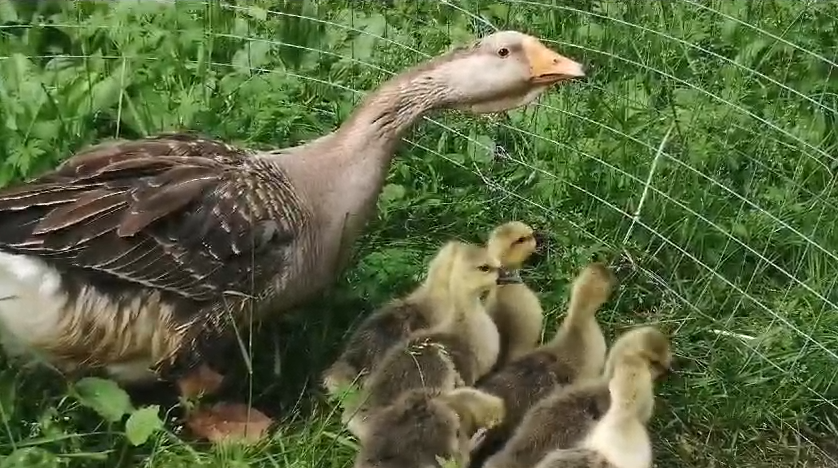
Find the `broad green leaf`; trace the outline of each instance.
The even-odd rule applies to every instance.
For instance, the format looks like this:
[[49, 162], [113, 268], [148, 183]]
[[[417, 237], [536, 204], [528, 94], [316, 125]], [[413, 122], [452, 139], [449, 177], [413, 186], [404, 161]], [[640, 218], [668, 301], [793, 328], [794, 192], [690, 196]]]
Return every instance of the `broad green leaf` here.
[[456, 163], [463, 164], [465, 163], [465, 157], [466, 156], [461, 153], [446, 153], [445, 157]]
[[581, 25], [577, 28], [577, 32], [579, 35], [587, 40], [600, 40], [605, 34], [605, 28], [599, 24], [590, 21]]
[[33, 123], [31, 130], [31, 136], [35, 137], [42, 140], [50, 140], [57, 137], [60, 133], [61, 123], [59, 120], [45, 120], [39, 122]]
[[94, 377], [89, 377], [79, 380], [74, 386], [74, 391], [79, 402], [83, 405], [94, 410], [107, 421], [112, 422], [118, 421], [126, 414], [134, 410], [128, 395], [115, 381]]
[[403, 198], [406, 192], [405, 188], [401, 185], [397, 184], [387, 184], [382, 190], [381, 196], [381, 200], [386, 203], [389, 203]]
[[14, 2], [8, 1], [0, 1], [0, 23], [14, 23], [18, 21], [18, 17]]
[[127, 64], [124, 72], [120, 63], [112, 74], [99, 79], [103, 75], [90, 74], [88, 79], [76, 82], [68, 96], [68, 101], [77, 103], [78, 109], [74, 111], [81, 114], [94, 114], [103, 110], [113, 107], [118, 103], [119, 97], [125, 87], [129, 86], [131, 79], [131, 72]]
[[241, 73], [246, 74], [250, 74], [253, 69], [262, 67], [266, 63], [268, 55], [271, 49], [271, 44], [265, 41], [251, 41], [236, 53], [232, 60], [233, 66]]
[[246, 14], [251, 17], [257, 19], [261, 21], [267, 21], [267, 10], [256, 6], [252, 6], [245, 10]]
[[233, 35], [241, 37], [251, 37], [251, 27], [249, 22], [243, 18], [238, 17], [235, 18], [233, 27], [231, 31]]
[[494, 3], [496, 4], [491, 3], [485, 6], [491, 14], [500, 19], [504, 19], [508, 17], [509, 13], [509, 5]]
[[374, 48], [378, 41], [384, 34], [386, 30], [386, 20], [384, 16], [379, 14], [373, 14], [368, 17], [356, 18], [355, 23], [364, 32], [359, 34], [353, 42], [353, 47], [352, 51], [354, 58], [363, 61], [368, 60], [372, 55]]
[[331, 398], [333, 401], [337, 401], [343, 409], [357, 407], [358, 399], [361, 395], [361, 392], [357, 385], [350, 381], [349, 383], [339, 386], [336, 392]]
[[496, 146], [494, 140], [486, 135], [479, 135], [474, 132], [471, 132], [468, 143], [468, 154], [470, 159], [474, 161], [485, 162], [490, 162], [494, 156]]
[[452, 458], [445, 458], [440, 456], [436, 456], [437, 463], [439, 464], [440, 468], [462, 468], [456, 460]]
[[138, 446], [143, 444], [156, 432], [163, 428], [163, 422], [159, 416], [159, 405], [152, 405], [135, 410], [127, 420], [125, 430], [126, 436], [131, 444]]
[[764, 49], [771, 46], [771, 42], [763, 39], [758, 39], [745, 46], [740, 48], [739, 54], [735, 57], [735, 61], [747, 67], [751, 67], [755, 65], [755, 63]]
[[59, 461], [56, 455], [44, 449], [37, 447], [27, 447], [18, 449], [14, 451], [0, 461], [0, 468], [17, 468], [21, 467], [32, 468], [57, 468], [59, 465]]

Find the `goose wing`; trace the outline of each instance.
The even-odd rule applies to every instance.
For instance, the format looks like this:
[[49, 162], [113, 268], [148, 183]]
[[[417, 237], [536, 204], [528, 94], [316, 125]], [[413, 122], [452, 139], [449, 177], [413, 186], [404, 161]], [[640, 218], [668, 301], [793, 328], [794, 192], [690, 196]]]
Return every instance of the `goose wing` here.
[[30, 182], [0, 191], [0, 252], [37, 256], [60, 271], [89, 272], [103, 282], [121, 282], [172, 292], [184, 298], [199, 301], [211, 300], [229, 292], [250, 295], [287, 264], [290, 248], [307, 220], [288, 178], [276, 166], [230, 145], [189, 135], [171, 134], [139, 140], [97, 145], [75, 155], [58, 168]]

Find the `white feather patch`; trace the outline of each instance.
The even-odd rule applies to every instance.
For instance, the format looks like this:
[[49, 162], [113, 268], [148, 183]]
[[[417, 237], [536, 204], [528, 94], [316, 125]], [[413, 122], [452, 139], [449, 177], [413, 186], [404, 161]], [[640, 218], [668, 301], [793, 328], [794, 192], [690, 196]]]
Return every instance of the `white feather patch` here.
[[62, 308], [66, 305], [67, 297], [60, 291], [61, 281], [59, 273], [37, 258], [21, 255], [15, 255], [0, 252], [0, 298], [4, 298], [0, 303], [0, 330], [2, 330], [2, 343], [9, 354], [15, 356], [23, 354], [35, 343], [51, 340], [58, 331]]
[[[68, 332], [63, 329], [62, 317], [69, 313], [76, 312], [92, 320], [104, 318], [115, 322], [130, 315], [138, 318], [134, 321], [120, 325], [132, 328], [133, 333], [125, 333], [125, 337], [131, 336], [138, 341], [137, 345], [147, 351], [160, 325], [161, 310], [137, 312], [143, 309], [142, 301], [136, 300], [127, 305], [127, 310], [116, 310], [113, 302], [92, 288], [85, 288], [72, 304], [63, 289], [61, 274], [37, 257], [0, 252], [0, 341], [9, 356], [32, 359], [47, 364], [54, 364], [55, 360], [39, 347], [45, 343], [54, 343]], [[154, 359], [149, 355], [141, 358], [109, 365], [106, 370], [116, 379], [123, 382], [148, 380], [155, 377], [149, 369]]]

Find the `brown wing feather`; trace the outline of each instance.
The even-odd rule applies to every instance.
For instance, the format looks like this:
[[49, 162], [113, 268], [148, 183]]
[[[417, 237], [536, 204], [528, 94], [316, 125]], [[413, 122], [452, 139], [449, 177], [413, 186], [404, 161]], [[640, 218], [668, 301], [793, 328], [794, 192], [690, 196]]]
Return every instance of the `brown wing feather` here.
[[195, 166], [177, 166], [157, 176], [147, 179], [145, 186], [138, 188], [130, 193], [129, 207], [118, 229], [118, 234], [123, 237], [132, 236], [153, 222], [172, 212], [180, 209], [220, 182], [225, 174], [214, 168]]
[[78, 199], [71, 203], [66, 203], [51, 210], [33, 230], [33, 235], [41, 235], [69, 227], [73, 225], [82, 223], [97, 215], [117, 208], [125, 203], [125, 196], [121, 192], [102, 189], [94, 189], [83, 193]]
[[62, 270], [80, 269], [100, 274], [102, 281], [119, 281], [166, 290], [194, 300], [210, 300], [229, 290], [252, 295], [251, 286], [261, 287], [268, 278], [281, 271], [287, 263], [288, 249], [306, 221], [305, 212], [283, 173], [275, 166], [225, 144], [192, 136], [168, 135], [130, 142], [112, 143], [93, 147], [69, 159], [57, 169], [26, 184], [0, 191], [0, 250], [38, 256]]

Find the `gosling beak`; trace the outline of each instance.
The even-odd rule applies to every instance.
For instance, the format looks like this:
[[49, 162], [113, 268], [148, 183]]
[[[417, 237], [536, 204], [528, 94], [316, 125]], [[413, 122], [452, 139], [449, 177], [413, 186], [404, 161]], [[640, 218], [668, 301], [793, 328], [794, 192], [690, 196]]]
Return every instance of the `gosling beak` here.
[[544, 248], [548, 238], [546, 233], [542, 231], [534, 231], [533, 234], [533, 238], [536, 243], [536, 249], [541, 250]]
[[540, 41], [534, 39], [524, 43], [523, 47], [530, 67], [530, 79], [532, 83], [549, 85], [575, 78], [581, 78], [586, 76], [582, 65], [566, 57], [560, 55], [543, 45]]
[[506, 268], [502, 268], [499, 270], [499, 274], [496, 280], [496, 285], [515, 284], [519, 284], [523, 282], [518, 270], [511, 270]]
[[661, 379], [670, 377], [677, 373], [679, 369], [679, 362], [674, 358], [668, 365], [660, 364], [661, 372], [659, 378]]

